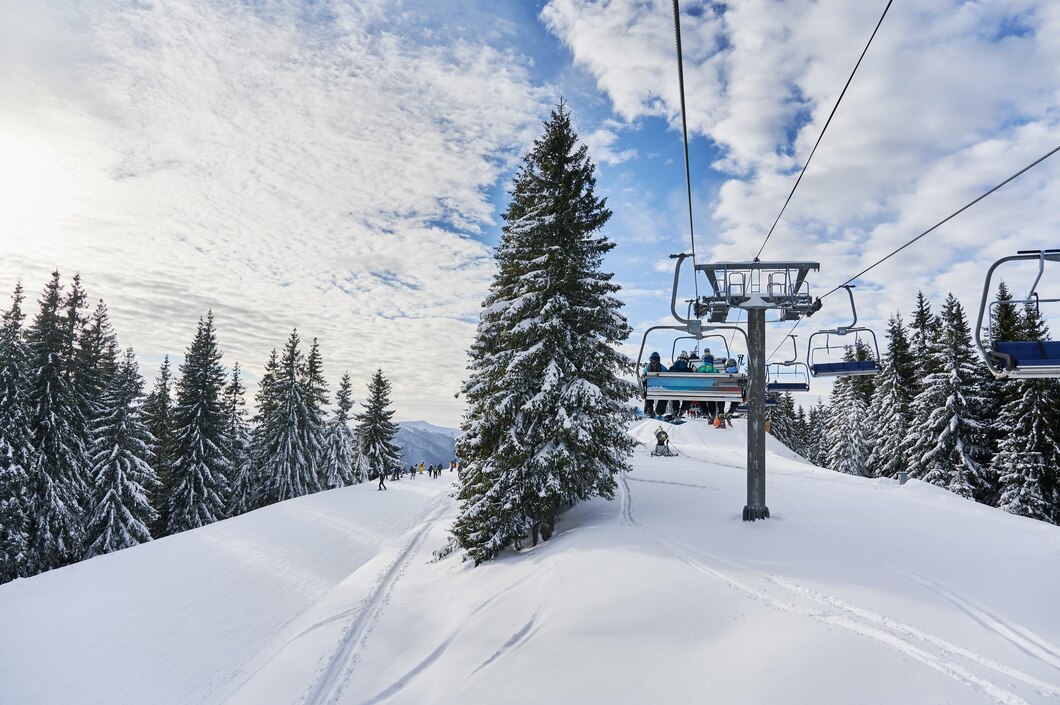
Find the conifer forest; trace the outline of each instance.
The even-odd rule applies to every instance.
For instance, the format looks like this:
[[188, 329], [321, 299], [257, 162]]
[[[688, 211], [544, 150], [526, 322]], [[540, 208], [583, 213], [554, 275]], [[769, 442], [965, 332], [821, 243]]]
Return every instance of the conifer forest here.
[[0, 581], [9, 581], [198, 527], [294, 497], [359, 483], [391, 471], [396, 462], [387, 379], [379, 369], [369, 382], [364, 412], [354, 413], [354, 385], [348, 373], [341, 378], [332, 410], [317, 340], [306, 343], [294, 329], [280, 350], [271, 350], [251, 405], [240, 364], [225, 369], [212, 313], [203, 316], [177, 370], [166, 355], [156, 380], [145, 384], [133, 349], [121, 347], [103, 300], [92, 305], [78, 274], [66, 282], [54, 271], [34, 307], [20, 282], [3, 314], [0, 336]]

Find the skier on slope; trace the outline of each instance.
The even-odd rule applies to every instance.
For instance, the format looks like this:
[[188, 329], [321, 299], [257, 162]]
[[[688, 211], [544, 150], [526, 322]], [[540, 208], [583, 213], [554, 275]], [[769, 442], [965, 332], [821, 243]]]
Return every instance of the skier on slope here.
[[385, 481], [386, 471], [381, 469], [378, 475], [378, 480], [379, 484], [377, 488], [379, 490], [386, 490]]

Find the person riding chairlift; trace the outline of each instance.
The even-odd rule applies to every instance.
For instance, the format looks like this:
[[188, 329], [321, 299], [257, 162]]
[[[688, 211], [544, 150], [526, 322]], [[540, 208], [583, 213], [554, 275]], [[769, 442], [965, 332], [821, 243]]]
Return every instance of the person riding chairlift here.
[[[646, 376], [648, 373], [661, 372], [666, 372], [667, 368], [661, 364], [661, 358], [659, 352], [652, 352], [649, 358], [649, 363], [642, 369], [642, 376], [644, 379], [645, 397], [646, 395]], [[644, 411], [645, 415], [652, 417], [656, 416], [656, 408], [655, 401], [646, 397]], [[659, 400], [659, 409], [660, 415], [666, 410], [667, 400]]]

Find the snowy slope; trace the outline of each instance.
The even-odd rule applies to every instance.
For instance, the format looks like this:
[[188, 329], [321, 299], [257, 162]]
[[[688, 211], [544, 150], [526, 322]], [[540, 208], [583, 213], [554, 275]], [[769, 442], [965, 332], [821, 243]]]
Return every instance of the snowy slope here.
[[[1060, 529], [978, 505], [922, 483], [859, 479], [817, 469], [775, 446], [769, 457], [768, 501], [774, 519], [750, 524], [739, 520], [744, 500], [743, 429], [716, 430], [695, 422], [669, 429], [680, 458], [651, 458], [641, 449], [614, 502], [593, 501], [567, 512], [552, 542], [474, 569], [453, 556], [432, 563], [431, 550], [441, 545], [455, 506], [446, 493], [451, 478], [403, 480], [386, 494], [364, 485], [296, 500], [177, 537], [0, 587], [0, 701], [26, 703], [482, 703], [872, 703], [1054, 703], [1060, 700]], [[657, 422], [635, 426], [633, 433], [647, 442]]]

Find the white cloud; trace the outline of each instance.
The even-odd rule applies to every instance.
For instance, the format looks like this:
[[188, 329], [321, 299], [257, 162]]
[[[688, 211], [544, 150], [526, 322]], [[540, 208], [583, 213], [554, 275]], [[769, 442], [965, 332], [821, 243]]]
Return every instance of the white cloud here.
[[601, 128], [581, 136], [581, 141], [589, 148], [589, 152], [593, 160], [598, 163], [613, 165], [620, 164], [636, 157], [638, 152], [634, 149], [627, 149], [616, 152], [613, 147], [618, 140], [618, 135], [613, 130]]
[[[514, 54], [465, 40], [443, 45], [421, 44], [419, 25], [405, 31], [390, 2], [328, 3], [314, 11], [278, 1], [251, 6], [203, 0], [156, 3], [99, 2], [85, 8], [71, 2], [54, 10], [18, 0], [0, 15], [0, 46], [6, 47], [0, 72], [0, 215], [0, 283], [22, 277], [30, 293], [43, 285], [50, 268], [81, 272], [90, 293], [107, 299], [121, 339], [147, 357], [184, 351], [199, 315], [213, 307], [227, 359], [254, 372], [296, 324], [305, 338], [319, 337], [332, 380], [348, 368], [357, 380], [382, 365], [395, 381], [395, 399], [402, 416], [414, 416], [426, 398], [450, 399], [464, 373], [464, 350], [492, 271], [491, 252], [473, 236], [495, 225], [487, 190], [506, 174], [532, 136], [548, 100], [529, 78], [528, 61]], [[459, 401], [424, 411], [434, 420], [455, 423]]]

